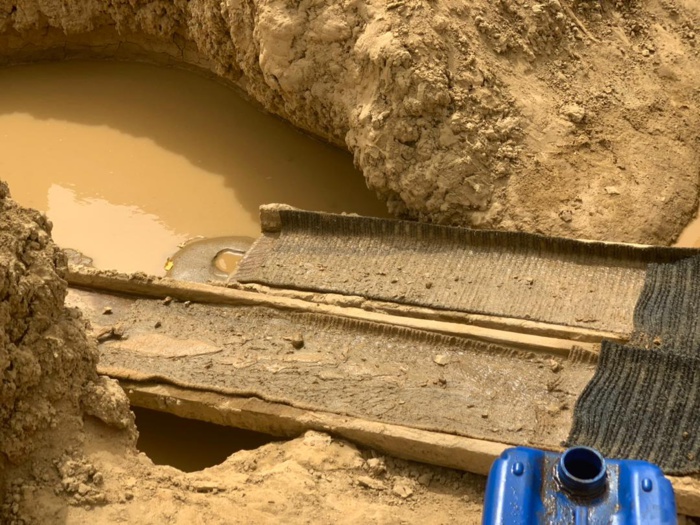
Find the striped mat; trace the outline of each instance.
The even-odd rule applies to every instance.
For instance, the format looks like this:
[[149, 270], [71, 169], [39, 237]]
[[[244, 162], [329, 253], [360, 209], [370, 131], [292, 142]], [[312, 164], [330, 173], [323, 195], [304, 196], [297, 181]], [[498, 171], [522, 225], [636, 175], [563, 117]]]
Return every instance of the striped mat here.
[[643, 247], [571, 240], [523, 233], [474, 230], [413, 222], [291, 210], [281, 210], [281, 232], [262, 236], [242, 261], [235, 276], [239, 282], [264, 284], [275, 287], [362, 296], [366, 298], [431, 308], [530, 320], [623, 333], [632, 332], [634, 309], [643, 287], [647, 265], [653, 262], [672, 262], [697, 254], [697, 250]]
[[700, 256], [674, 263], [649, 265], [645, 285], [635, 311], [635, 328], [629, 347], [604, 341], [595, 375], [577, 401], [568, 443], [595, 447], [609, 457], [642, 459], [656, 463], [668, 474], [683, 475], [700, 472], [700, 316]]

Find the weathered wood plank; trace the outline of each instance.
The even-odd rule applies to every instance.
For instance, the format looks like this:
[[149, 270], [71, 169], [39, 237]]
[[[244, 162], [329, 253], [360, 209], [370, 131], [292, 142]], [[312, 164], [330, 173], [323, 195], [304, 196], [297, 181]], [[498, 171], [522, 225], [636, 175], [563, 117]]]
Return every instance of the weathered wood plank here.
[[[593, 336], [594, 331], [573, 328], [562, 331], [562, 327], [554, 326], [548, 327], [541, 323], [537, 324], [537, 335], [527, 332], [532, 328], [531, 324], [514, 322], [510, 320], [506, 323], [512, 330], [507, 330], [453, 322], [394, 315], [388, 313], [368, 311], [361, 308], [340, 306], [310, 302], [299, 298], [265, 294], [197, 283], [184, 282], [145, 276], [137, 277], [98, 271], [93, 269], [72, 267], [65, 277], [71, 286], [91, 290], [153, 298], [171, 297], [183, 301], [216, 304], [263, 306], [285, 310], [331, 315], [353, 319], [423, 330], [444, 334], [470, 338], [491, 343], [567, 357], [574, 345], [590, 352], [598, 352], [599, 341], [609, 336], [617, 340], [625, 340], [624, 336], [599, 332], [597, 338]], [[582, 339], [570, 337], [575, 333], [583, 334]]]
[[233, 282], [229, 284], [231, 288], [274, 296], [298, 299], [313, 303], [328, 304], [344, 307], [357, 307], [369, 312], [383, 313], [394, 316], [408, 317], [452, 323], [465, 324], [498, 330], [571, 340], [576, 342], [599, 343], [604, 339], [624, 343], [629, 340], [629, 334], [603, 331], [578, 327], [552, 324], [529, 320], [467, 313], [450, 310], [438, 310], [412, 305], [372, 300], [357, 296], [350, 296], [277, 288], [256, 284], [245, 284]]
[[[375, 422], [323, 412], [312, 412], [254, 398], [239, 398], [208, 392], [191, 390], [169, 385], [121, 381], [122, 386], [135, 406], [168, 412], [178, 416], [268, 433], [276, 436], [291, 437], [297, 436], [308, 430], [322, 431], [399, 458], [487, 475], [493, 461], [510, 445]], [[700, 479], [688, 477], [669, 477], [674, 487], [679, 513], [691, 516], [700, 516]]]
[[122, 386], [135, 406], [167, 412], [182, 417], [261, 432], [283, 437], [296, 437], [308, 430], [323, 431], [396, 457], [473, 472], [478, 474], [487, 475], [492, 463], [509, 445], [364, 420], [325, 412], [313, 412], [252, 398], [237, 398], [210, 392], [190, 390], [170, 385], [121, 381]]
[[630, 245], [589, 242], [522, 233], [458, 228], [440, 225], [285, 209], [278, 211], [280, 231], [260, 237], [239, 264], [235, 277], [239, 282], [310, 291], [364, 296], [375, 300], [408, 304], [439, 310], [443, 309], [494, 316], [534, 320], [551, 324], [575, 326], [622, 333], [632, 331], [634, 307], [643, 286], [647, 267], [650, 263], [671, 262], [696, 255], [699, 251], [659, 247], [642, 248]]

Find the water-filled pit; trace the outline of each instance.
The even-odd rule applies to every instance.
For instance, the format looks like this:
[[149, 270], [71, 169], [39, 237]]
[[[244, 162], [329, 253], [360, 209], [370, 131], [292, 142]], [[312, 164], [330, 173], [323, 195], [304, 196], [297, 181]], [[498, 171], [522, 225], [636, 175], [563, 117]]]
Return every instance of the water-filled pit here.
[[[282, 202], [306, 209], [384, 216], [384, 207], [366, 187], [362, 174], [354, 168], [350, 154], [305, 135], [283, 121], [258, 110], [229, 86], [190, 72], [142, 64], [86, 61], [27, 65], [5, 68], [0, 73], [0, 176], [9, 182], [13, 197], [23, 205], [45, 211], [54, 224], [53, 238], [60, 246], [81, 252], [100, 268], [163, 275], [168, 259], [189, 239], [235, 236], [234, 249], [259, 235], [258, 208], [263, 203]], [[236, 258], [231, 254], [215, 263], [223, 273], [234, 267]]]
[[[253, 239], [259, 235], [258, 206], [270, 202], [282, 202], [306, 209], [385, 216], [384, 207], [368, 189], [348, 153], [307, 136], [281, 120], [259, 111], [230, 87], [190, 72], [135, 63], [65, 62], [11, 67], [0, 70], [0, 178], [8, 181], [14, 198], [23, 205], [45, 211], [54, 224], [53, 237], [61, 247], [79, 251], [98, 268], [163, 275], [167, 268], [175, 278], [199, 280], [230, 274]], [[188, 472], [218, 464], [235, 451], [259, 446], [275, 438], [248, 431], [223, 427], [135, 408], [140, 435], [138, 446], [157, 463], [170, 464]]]

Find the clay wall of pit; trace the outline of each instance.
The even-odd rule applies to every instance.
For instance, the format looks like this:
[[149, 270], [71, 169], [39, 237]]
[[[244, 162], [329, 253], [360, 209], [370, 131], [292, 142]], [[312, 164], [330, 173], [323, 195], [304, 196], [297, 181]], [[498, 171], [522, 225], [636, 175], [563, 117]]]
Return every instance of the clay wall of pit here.
[[698, 123], [695, 32], [698, 11], [690, 2], [657, 1], [645, 2], [549, 1], [533, 4], [512, 1], [457, 3], [349, 1], [287, 3], [280, 0], [141, 2], [64, 2], [53, 0], [5, 0], [0, 6], [0, 65], [38, 59], [57, 60], [94, 56], [117, 59], [140, 59], [197, 68], [239, 87], [255, 102], [300, 128], [350, 150], [370, 185], [397, 215], [442, 223], [524, 230], [564, 236], [663, 244], [672, 242], [696, 211], [699, 165], [696, 149]]

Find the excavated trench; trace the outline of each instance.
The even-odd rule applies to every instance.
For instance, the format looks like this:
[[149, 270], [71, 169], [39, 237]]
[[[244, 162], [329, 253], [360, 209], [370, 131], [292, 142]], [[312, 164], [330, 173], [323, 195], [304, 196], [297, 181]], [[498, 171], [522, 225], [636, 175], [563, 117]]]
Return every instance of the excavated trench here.
[[155, 464], [172, 466], [184, 472], [192, 472], [215, 466], [226, 460], [230, 455], [242, 450], [251, 450], [266, 444], [275, 442], [280, 439], [263, 433], [179, 417], [166, 413], [132, 406], [139, 432], [137, 448], [148, 455]]
[[[0, 6], [0, 65], [11, 66], [0, 70], [0, 134], [3, 150], [0, 178], [8, 180], [18, 202], [46, 211], [54, 222], [53, 236], [59, 245], [74, 249], [72, 260], [103, 267], [201, 280], [228, 275], [257, 232], [257, 205], [279, 200], [302, 208], [378, 215], [384, 211], [372, 194], [378, 193], [394, 214], [441, 223], [504, 228], [562, 236], [658, 244], [671, 244], [696, 210], [699, 160], [695, 150], [699, 116], [692, 93], [698, 81], [693, 39], [685, 34], [696, 14], [689, 8], [591, 3], [550, 2], [533, 10], [521, 3], [474, 2], [472, 6], [369, 2], [316, 4], [303, 8], [274, 1], [86, 2], [70, 6], [42, 0], [20, 0]], [[63, 303], [62, 260], [46, 239], [51, 228], [43, 218], [24, 211], [8, 217], [7, 261], [21, 260], [26, 274], [11, 274], [6, 292], [9, 299], [36, 289], [29, 306], [7, 300], [16, 311], [0, 311], [5, 326], [20, 326], [42, 343], [31, 348], [42, 366], [24, 362], [31, 374], [3, 373], [19, 385], [13, 393], [1, 392], [0, 414], [13, 432], [0, 441], [0, 484], [6, 462], [18, 460], [52, 440], [32, 440], [35, 429], [54, 428], [61, 417], [89, 414], [130, 433], [123, 392], [95, 374], [96, 353]], [[265, 443], [270, 437], [246, 435], [234, 429], [220, 449], [216, 443], [228, 430], [160, 419], [161, 415], [140, 411], [141, 447], [157, 461], [190, 471], [215, 464], [232, 451]], [[237, 86], [261, 107], [326, 141], [350, 150], [367, 183], [346, 154], [311, 139], [235, 98], [228, 87], [175, 70], [122, 63], [15, 64], [95, 57], [153, 62], [209, 72], [225, 84]], [[171, 454], [160, 441], [166, 428], [173, 437], [196, 435], [211, 442], [211, 455], [201, 455], [185, 442]], [[0, 362], [27, 359], [27, 343], [14, 327], [0, 349]], [[683, 245], [699, 245], [692, 225], [679, 241]], [[55, 365], [56, 347], [67, 355]], [[60, 380], [52, 381], [43, 370], [51, 370]], [[31, 278], [41, 270], [45, 284]], [[47, 318], [29, 315], [51, 310]], [[16, 402], [21, 411], [6, 413]]]

